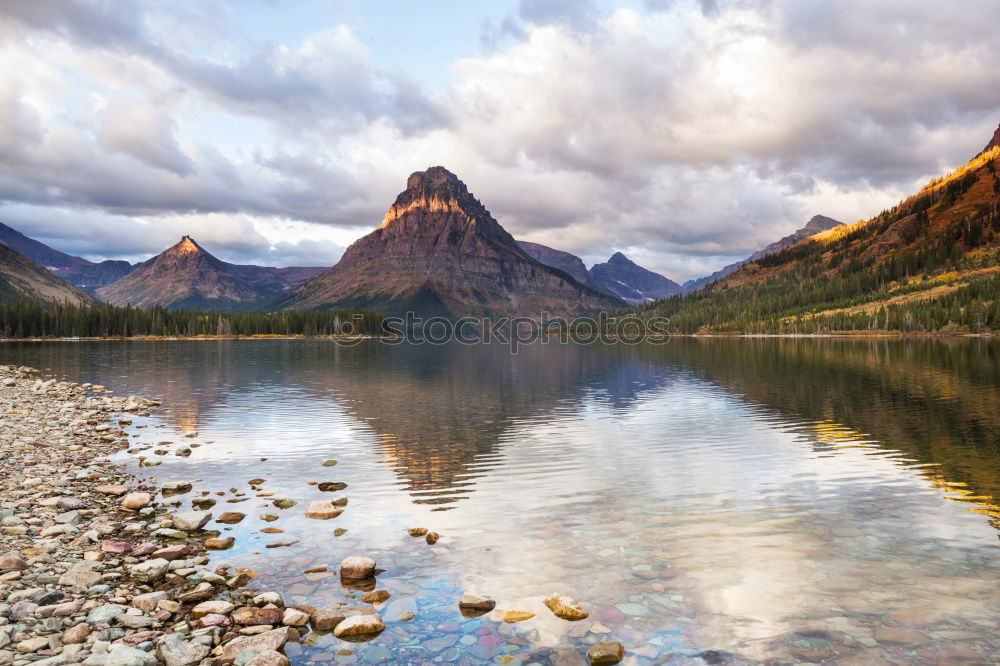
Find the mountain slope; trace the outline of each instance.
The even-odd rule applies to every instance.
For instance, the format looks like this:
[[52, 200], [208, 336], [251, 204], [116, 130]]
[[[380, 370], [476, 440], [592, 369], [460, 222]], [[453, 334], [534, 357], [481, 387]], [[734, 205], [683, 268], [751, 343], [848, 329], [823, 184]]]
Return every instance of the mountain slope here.
[[287, 291], [309, 280], [319, 276], [329, 268], [327, 267], [287, 267], [281, 268], [253, 265], [243, 265], [221, 262], [227, 273], [262, 291], [275, 293]]
[[228, 272], [227, 265], [203, 249], [190, 236], [185, 236], [177, 244], [142, 264], [120, 279], [97, 290], [98, 298], [113, 304], [146, 307], [158, 305], [173, 309], [186, 308], [229, 310], [255, 310], [266, 297], [265, 293]]
[[89, 295], [5, 245], [0, 244], [0, 301], [10, 301], [22, 299], [79, 305], [91, 304], [95, 302]]
[[995, 148], [1000, 147], [1000, 124], [995, 132], [993, 136], [984, 148], [977, 156], [978, 157], [982, 156], [985, 153]]
[[822, 215], [814, 215], [804, 227], [752, 254], [745, 260], [728, 265], [717, 271], [707, 276], [685, 282], [684, 287], [692, 291], [702, 288], [727, 276], [746, 263], [753, 262], [766, 256], [774, 254], [818, 233], [844, 224], [836, 220]]
[[15, 250], [35, 263], [53, 272], [74, 285], [86, 288], [96, 288], [112, 282], [132, 270], [130, 262], [110, 260], [99, 262], [92, 262], [83, 258], [61, 252], [33, 239], [6, 225], [0, 223], [0, 243]]
[[594, 265], [589, 271], [594, 282], [601, 290], [617, 296], [630, 303], [637, 304], [656, 300], [684, 293], [685, 289], [675, 282], [657, 273], [648, 270], [637, 265], [620, 252], [616, 252], [606, 263]]
[[517, 241], [518, 245], [531, 257], [542, 264], [558, 269], [568, 274], [581, 284], [596, 289], [596, 285], [593, 281], [583, 261], [578, 257], [570, 253], [558, 250], [536, 243], [525, 241]]
[[996, 299], [1000, 286], [1000, 145], [995, 145], [949, 175], [934, 180], [916, 194], [871, 219], [821, 232], [791, 247], [742, 266], [732, 274], [691, 295], [646, 308], [644, 314], [667, 317], [678, 331], [798, 333], [835, 330], [980, 332], [1000, 330]]
[[582, 285], [562, 271], [544, 265], [531, 258], [455, 175], [441, 167], [432, 167], [423, 172], [414, 172], [377, 229], [350, 245], [340, 262], [321, 276], [295, 289], [281, 305], [287, 308], [324, 309], [339, 307], [359, 307], [396, 315], [411, 311], [421, 316], [437, 315], [450, 317], [536, 314], [569, 315], [600, 311], [621, 306], [621, 302]]

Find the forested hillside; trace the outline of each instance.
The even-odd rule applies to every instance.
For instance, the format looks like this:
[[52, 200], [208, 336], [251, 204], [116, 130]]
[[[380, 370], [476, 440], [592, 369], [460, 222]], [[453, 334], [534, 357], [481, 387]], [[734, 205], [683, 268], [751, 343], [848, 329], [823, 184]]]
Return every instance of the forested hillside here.
[[995, 302], [1000, 290], [1000, 147], [992, 147], [959, 169], [926, 185], [919, 193], [868, 220], [831, 229], [776, 254], [749, 263], [722, 280], [699, 292], [658, 302], [641, 310], [642, 315], [667, 317], [676, 332], [811, 333], [838, 331], [956, 332], [982, 333], [1000, 330]]

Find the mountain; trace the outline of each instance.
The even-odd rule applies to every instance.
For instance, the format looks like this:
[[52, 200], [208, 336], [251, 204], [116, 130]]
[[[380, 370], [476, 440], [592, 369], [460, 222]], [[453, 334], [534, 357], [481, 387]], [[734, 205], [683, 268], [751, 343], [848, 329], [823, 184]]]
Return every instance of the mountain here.
[[280, 268], [251, 265], [243, 265], [221, 262], [227, 273], [244, 281], [262, 291], [275, 293], [287, 291], [301, 284], [322, 274], [329, 267], [288, 267]]
[[116, 281], [97, 290], [98, 297], [115, 305], [145, 307], [160, 305], [168, 308], [209, 309], [232, 311], [257, 309], [269, 295], [229, 272], [230, 264], [221, 261], [203, 249], [189, 236], [184, 236], [181, 241], [155, 257], [139, 265], [132, 271]]
[[1000, 143], [995, 136], [991, 147], [951, 173], [933, 180], [918, 192], [868, 220], [823, 231], [778, 252], [748, 262], [724, 278], [680, 299], [672, 299], [642, 310], [642, 314], [667, 318], [677, 332], [810, 333], [837, 331], [884, 331], [970, 333], [1000, 332], [1000, 309], [997, 300], [1000, 287]]
[[1000, 124], [998, 127], [989, 143], [985, 147], [977, 156], [978, 157], [986, 153], [994, 148], [1000, 147]]
[[746, 259], [729, 265], [707, 276], [685, 282], [683, 287], [693, 291], [704, 287], [730, 274], [744, 264], [778, 252], [816, 234], [842, 225], [843, 223], [822, 215], [814, 215], [805, 226], [756, 252]]
[[0, 244], [0, 302], [12, 301], [22, 299], [46, 301], [52, 303], [64, 303], [76, 305], [91, 304], [95, 302], [92, 297], [73, 285], [55, 275], [4, 244]]
[[565, 272], [543, 265], [528, 255], [454, 174], [442, 167], [433, 167], [409, 176], [406, 188], [395, 200], [377, 229], [352, 244], [335, 267], [292, 291], [280, 305], [287, 308], [322, 309], [341, 307], [362, 307], [397, 316], [410, 310], [422, 316], [436, 315], [449, 317], [537, 314], [568, 315], [592, 313], [622, 306], [620, 301], [582, 285]]
[[593, 281], [583, 261], [575, 255], [539, 244], [526, 241], [517, 241], [518, 245], [531, 257], [542, 264], [561, 270], [568, 274], [581, 284], [596, 289], [597, 285]]
[[598, 288], [634, 304], [652, 301], [684, 293], [684, 288], [675, 282], [657, 273], [648, 270], [637, 265], [620, 252], [616, 252], [606, 263], [596, 264], [590, 270], [590, 275]]
[[105, 285], [123, 276], [133, 268], [129, 262], [110, 260], [99, 262], [92, 262], [83, 258], [63, 253], [27, 236], [8, 226], [0, 223], [0, 243], [15, 250], [35, 263], [53, 272], [76, 286], [91, 289]]

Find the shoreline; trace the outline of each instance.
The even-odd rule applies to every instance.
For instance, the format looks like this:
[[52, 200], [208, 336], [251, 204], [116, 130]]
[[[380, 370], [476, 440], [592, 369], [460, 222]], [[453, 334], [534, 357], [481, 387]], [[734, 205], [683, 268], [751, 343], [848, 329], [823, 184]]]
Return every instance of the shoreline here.
[[[765, 333], [678, 333], [665, 336], [659, 335], [647, 336], [640, 341], [626, 340], [622, 344], [633, 344], [646, 341], [662, 342], [674, 338], [694, 338], [757, 339], [767, 338], [780, 339], [989, 339], [1000, 337], [994, 333], [938, 332], [898, 332], [838, 331], [840, 332], [771, 334]], [[0, 338], [0, 343], [119, 342], [189, 342], [212, 341], [312, 341], [321, 340], [356, 343], [368, 340], [388, 340], [399, 341], [399, 337], [366, 335], [356, 336], [335, 336], [327, 335], [311, 336], [299, 335], [262, 335], [242, 336], [220, 335], [176, 336], [47, 337]], [[607, 342], [619, 342], [612, 337], [608, 337]], [[553, 334], [549, 339], [559, 338]]]
[[[150, 447], [131, 447], [127, 429], [136, 417], [150, 417], [162, 403], [136, 396], [114, 397], [102, 386], [61, 381], [24, 366], [0, 365], [0, 663], [21, 666], [231, 666], [290, 666], [288, 655], [302, 655], [302, 644], [327, 633], [343, 641], [337, 654], [353, 658], [351, 644], [372, 641], [388, 628], [414, 619], [413, 611], [384, 620], [380, 615], [392, 594], [377, 585], [377, 562], [367, 556], [349, 555], [339, 565], [312, 569], [337, 576], [345, 595], [328, 608], [286, 604], [280, 593], [255, 588], [256, 573], [237, 564], [213, 564], [208, 553], [228, 551], [236, 540], [215, 528], [244, 520], [244, 513], [223, 510], [206, 492], [192, 498], [192, 510], [183, 510], [174, 498], [192, 491], [191, 482], [162, 482], [143, 473], [160, 463], [140, 453]], [[592, 644], [585, 657], [589, 663], [611, 665], [625, 659], [626, 647], [615, 639]], [[491, 614], [497, 603], [490, 597], [465, 592], [454, 609], [467, 619]], [[589, 614], [574, 600], [555, 593], [544, 603], [557, 618], [567, 621], [585, 619]], [[344, 505], [330, 501], [311, 501], [304, 516], [325, 521], [342, 513]], [[535, 616], [531, 613], [497, 609], [496, 622], [516, 622]], [[440, 535], [423, 528], [409, 528], [410, 537], [421, 537], [432, 548]], [[139, 471], [108, 457], [124, 451], [137, 455]], [[262, 480], [248, 482], [258, 498], [273, 494], [259, 491]], [[233, 490], [233, 503], [250, 493]]]
[[372, 630], [382, 625], [371, 608], [312, 609], [285, 607], [280, 595], [251, 588], [254, 572], [223, 566], [208, 571], [208, 549], [224, 550], [233, 543], [205, 525], [214, 516], [206, 511], [172, 512], [167, 485], [134, 474], [107, 456], [129, 449], [128, 428], [134, 415], [149, 416], [161, 404], [155, 400], [104, 396], [104, 387], [46, 379], [36, 369], [1, 365], [0, 374], [0, 664], [41, 666], [225, 666], [240, 657], [245, 666], [287, 666], [290, 662], [280, 651], [286, 643], [298, 641], [308, 624], [337, 630], [348, 617]]

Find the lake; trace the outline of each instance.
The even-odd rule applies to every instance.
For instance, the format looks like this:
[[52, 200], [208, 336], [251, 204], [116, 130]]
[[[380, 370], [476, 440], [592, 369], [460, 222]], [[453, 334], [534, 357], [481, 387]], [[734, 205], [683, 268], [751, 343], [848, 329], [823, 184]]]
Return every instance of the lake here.
[[[632, 664], [792, 662], [887, 663], [994, 663], [1000, 650], [1000, 344], [984, 340], [819, 339], [675, 339], [666, 344], [576, 346], [535, 343], [512, 353], [504, 345], [390, 345], [371, 340], [347, 348], [325, 340], [7, 343], [0, 346], [0, 363], [28, 364], [73, 381], [102, 383], [117, 393], [161, 398], [166, 409], [128, 429], [141, 455], [163, 461], [157, 468], [139, 468], [137, 454], [117, 454], [140, 475], [193, 483], [194, 491], [172, 498], [185, 508], [205, 492], [218, 501], [213, 510], [247, 513], [241, 524], [211, 526], [237, 538], [234, 549], [214, 554], [214, 562], [254, 568], [261, 588], [281, 591], [288, 603], [321, 607], [357, 596], [330, 573], [302, 573], [354, 554], [369, 555], [384, 569], [377, 583], [393, 595], [379, 612], [389, 628], [374, 641], [357, 645], [316, 633], [287, 648], [293, 663], [579, 663], [588, 646], [600, 640], [621, 640]], [[498, 610], [532, 611], [537, 617], [515, 624], [460, 615], [456, 600], [469, 589], [495, 597]], [[555, 618], [541, 602], [551, 592], [569, 594], [590, 610], [590, 618], [574, 623]], [[304, 518], [310, 500], [347, 498], [345, 513], [328, 522]], [[442, 535], [434, 546], [406, 532], [418, 526]], [[256, 476], [271, 496], [258, 498], [247, 482]], [[316, 481], [348, 484], [339, 492], [321, 492]], [[273, 506], [276, 497], [299, 502], [286, 510]], [[197, 444], [188, 458], [173, 455], [176, 448]]]

